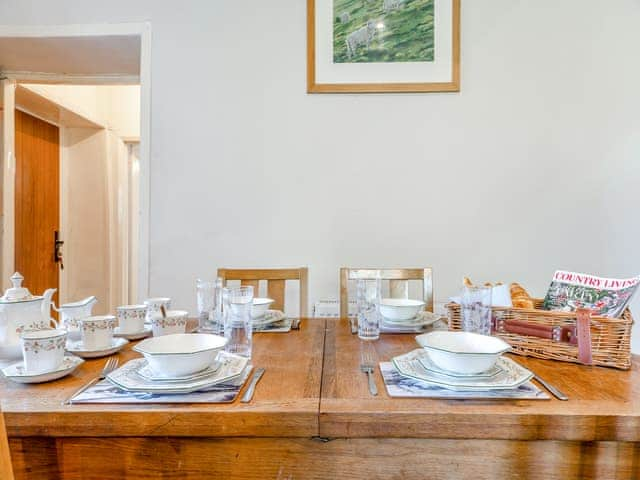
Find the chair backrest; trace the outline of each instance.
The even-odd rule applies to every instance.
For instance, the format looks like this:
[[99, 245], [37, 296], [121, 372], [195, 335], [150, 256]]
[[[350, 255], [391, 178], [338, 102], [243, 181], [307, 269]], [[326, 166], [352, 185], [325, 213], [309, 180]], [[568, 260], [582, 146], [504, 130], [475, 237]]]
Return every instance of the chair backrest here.
[[218, 277], [222, 278], [225, 286], [229, 280], [240, 280], [242, 285], [250, 286], [254, 286], [254, 294], [257, 295], [260, 280], [267, 280], [267, 295], [275, 301], [271, 308], [284, 311], [285, 301], [285, 284], [286, 280], [295, 280], [299, 281], [299, 315], [305, 318], [308, 314], [308, 269], [304, 266], [303, 268], [291, 269], [287, 268], [279, 269], [230, 269], [224, 268], [218, 269]]
[[383, 280], [389, 280], [390, 297], [395, 298], [408, 298], [409, 290], [409, 280], [422, 280], [422, 285], [423, 299], [426, 304], [424, 309], [433, 313], [433, 293], [432, 268], [413, 268], [373, 269], [351, 268], [344, 267], [340, 269], [340, 317], [345, 319], [348, 315], [348, 286], [350, 280], [367, 279], [375, 279], [379, 277]]
[[0, 479], [5, 480], [13, 480], [14, 478], [10, 455], [8, 440], [4, 419], [4, 417], [0, 409]]

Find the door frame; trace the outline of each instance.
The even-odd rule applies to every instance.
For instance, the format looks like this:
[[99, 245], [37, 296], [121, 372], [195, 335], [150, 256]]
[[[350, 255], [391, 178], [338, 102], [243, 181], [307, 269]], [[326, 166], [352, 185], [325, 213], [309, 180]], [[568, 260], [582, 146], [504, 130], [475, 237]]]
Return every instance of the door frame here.
[[[141, 93], [140, 114], [140, 155], [139, 159], [140, 171], [139, 201], [140, 213], [139, 217], [138, 260], [138, 297], [143, 298], [149, 296], [150, 248], [149, 230], [151, 126], [151, 24], [147, 22], [137, 23], [53, 25], [30, 25], [26, 26], [0, 25], [0, 37], [40, 38], [45, 37], [82, 37], [128, 35], [139, 36], [141, 44], [140, 74], [139, 79]], [[15, 109], [15, 90], [16, 82], [81, 84], [94, 83], [110, 84], [131, 82], [131, 76], [120, 77], [113, 75], [93, 76], [63, 75], [41, 75], [37, 78], [27, 72], [4, 72], [4, 77], [0, 81], [0, 101], [4, 103], [3, 120], [4, 126], [2, 155], [0, 159], [0, 169], [3, 194], [1, 199], [2, 226], [0, 242], [2, 249], [0, 260], [0, 284], [4, 290], [8, 285], [9, 278], [14, 271], [14, 256], [15, 230], [14, 213], [15, 177], [13, 113]]]

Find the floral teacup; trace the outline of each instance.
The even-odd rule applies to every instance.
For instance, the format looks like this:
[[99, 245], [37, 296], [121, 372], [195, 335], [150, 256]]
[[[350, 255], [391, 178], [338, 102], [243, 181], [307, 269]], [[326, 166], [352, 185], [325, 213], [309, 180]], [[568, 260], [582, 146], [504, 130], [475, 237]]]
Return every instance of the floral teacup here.
[[108, 348], [112, 346], [113, 332], [116, 321], [114, 315], [106, 315], [102, 316], [94, 316], [82, 318], [77, 320], [80, 328], [81, 333], [82, 345], [85, 350], [99, 350]]
[[118, 332], [124, 334], [131, 334], [140, 332], [144, 330], [144, 326], [147, 309], [147, 305], [126, 305], [124, 306], [120, 306], [116, 308], [116, 312], [118, 321]]
[[188, 313], [187, 311], [178, 310], [166, 311], [166, 317], [162, 317], [161, 314], [155, 314], [152, 318], [152, 326], [153, 336], [159, 336], [180, 333], [185, 333]]
[[45, 330], [31, 330], [25, 331], [20, 335], [22, 344], [25, 371], [29, 373], [42, 373], [54, 371], [61, 365], [64, 359], [64, 355], [67, 336], [66, 330], [54, 329], [47, 329]]
[[171, 307], [171, 299], [167, 297], [159, 297], [155, 298], [151, 298], [144, 300], [144, 304], [145, 304], [147, 308], [145, 323], [151, 323], [152, 319], [156, 314], [161, 312], [161, 306], [165, 306], [165, 310], [169, 310]]

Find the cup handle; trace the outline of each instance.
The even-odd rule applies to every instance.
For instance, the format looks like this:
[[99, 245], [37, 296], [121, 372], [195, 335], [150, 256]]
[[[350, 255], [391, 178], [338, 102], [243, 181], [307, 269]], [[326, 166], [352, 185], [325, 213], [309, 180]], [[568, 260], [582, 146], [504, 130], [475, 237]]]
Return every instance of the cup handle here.
[[49, 320], [50, 325], [52, 322], [53, 324], [55, 329], [57, 329], [59, 328], [59, 324], [58, 323], [55, 319], [51, 318]]

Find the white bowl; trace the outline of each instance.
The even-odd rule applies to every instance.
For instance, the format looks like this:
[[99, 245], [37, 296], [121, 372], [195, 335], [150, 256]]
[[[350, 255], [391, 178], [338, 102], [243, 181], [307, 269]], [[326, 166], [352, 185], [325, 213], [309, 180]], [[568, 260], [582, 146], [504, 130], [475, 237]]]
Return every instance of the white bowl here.
[[419, 300], [390, 298], [381, 299], [380, 308], [380, 312], [387, 320], [396, 321], [408, 320], [416, 317], [420, 310], [424, 309], [425, 302]]
[[132, 348], [144, 356], [152, 370], [159, 375], [167, 378], [190, 375], [206, 368], [213, 363], [218, 353], [227, 344], [227, 339], [218, 335], [206, 334], [171, 334], [158, 337], [148, 338]]
[[251, 315], [253, 319], [260, 318], [266, 314], [269, 309], [270, 305], [274, 303], [275, 300], [268, 298], [253, 298], [253, 305], [251, 311]]
[[420, 335], [416, 337], [417, 342], [427, 351], [431, 360], [439, 367], [448, 371], [463, 374], [474, 374], [487, 371], [494, 366], [500, 355], [510, 350], [511, 346], [499, 338], [468, 332], [437, 331]]

